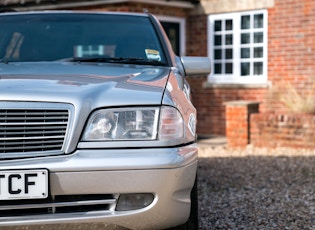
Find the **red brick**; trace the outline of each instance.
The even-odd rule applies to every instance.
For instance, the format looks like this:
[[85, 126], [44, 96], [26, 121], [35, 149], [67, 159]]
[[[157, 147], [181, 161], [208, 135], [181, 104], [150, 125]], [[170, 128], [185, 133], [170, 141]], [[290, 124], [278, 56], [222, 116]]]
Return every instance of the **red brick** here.
[[300, 114], [282, 115], [262, 113], [263, 114], [253, 114], [251, 118], [251, 127], [256, 127], [253, 129], [251, 128], [250, 142], [259, 147], [282, 147], [305, 148], [315, 148], [314, 135], [315, 137], [315, 115], [309, 114]]

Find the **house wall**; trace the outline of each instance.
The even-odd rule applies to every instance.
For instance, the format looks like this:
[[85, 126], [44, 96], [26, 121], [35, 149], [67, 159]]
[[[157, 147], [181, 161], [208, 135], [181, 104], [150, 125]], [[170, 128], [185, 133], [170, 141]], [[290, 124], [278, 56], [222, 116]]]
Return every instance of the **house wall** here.
[[[274, 8], [269, 9], [269, 57], [268, 74], [273, 86], [272, 90], [280, 95], [292, 96], [290, 93], [290, 86], [303, 96], [311, 95], [314, 102], [315, 76], [315, 30], [315, 1], [311, 0], [305, 0], [301, 1], [295, 0], [277, 0]], [[270, 102], [277, 111], [286, 111], [287, 109], [279, 103], [279, 96], [278, 101], [274, 100]]]
[[[210, 134], [225, 135], [226, 126], [225, 125], [225, 107], [223, 103], [229, 101], [243, 100], [260, 102], [260, 112], [269, 112], [282, 113], [289, 110], [280, 100], [283, 95], [287, 95], [289, 99], [292, 98], [290, 94], [290, 86], [303, 96], [311, 95], [315, 97], [315, 29], [315, 1], [311, 0], [275, 0], [273, 1], [263, 1], [267, 4], [263, 7], [268, 7], [268, 84], [264, 87], [252, 85], [221, 85], [209, 84], [206, 77], [190, 78], [189, 81], [192, 87], [193, 100], [198, 110], [198, 120], [197, 131], [199, 135], [206, 135]], [[189, 17], [188, 22], [187, 53], [193, 55], [205, 55], [207, 48], [207, 39], [205, 36], [207, 25], [207, 14], [200, 15], [196, 14]], [[245, 10], [244, 5], [238, 5], [234, 3], [238, 1], [225, 0], [221, 0], [222, 3], [228, 4], [232, 7], [222, 6], [222, 13], [228, 8], [231, 11]], [[210, 7], [203, 10], [198, 9], [199, 13], [206, 12], [210, 12], [211, 4], [218, 4], [219, 0], [208, 0], [203, 6]], [[249, 9], [252, 10], [254, 2], [252, 0]], [[215, 13], [221, 11], [216, 8]], [[258, 3], [257, 6], [261, 7]]]

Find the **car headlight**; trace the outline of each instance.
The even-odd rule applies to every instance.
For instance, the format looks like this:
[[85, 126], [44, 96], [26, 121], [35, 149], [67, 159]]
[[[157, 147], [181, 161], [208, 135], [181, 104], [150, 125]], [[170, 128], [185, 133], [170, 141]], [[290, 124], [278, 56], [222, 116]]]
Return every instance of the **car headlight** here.
[[87, 124], [82, 140], [85, 141], [89, 141], [134, 140], [169, 140], [183, 137], [184, 133], [183, 120], [179, 112], [175, 108], [167, 106], [160, 107], [127, 108], [107, 109], [98, 110], [92, 114]]

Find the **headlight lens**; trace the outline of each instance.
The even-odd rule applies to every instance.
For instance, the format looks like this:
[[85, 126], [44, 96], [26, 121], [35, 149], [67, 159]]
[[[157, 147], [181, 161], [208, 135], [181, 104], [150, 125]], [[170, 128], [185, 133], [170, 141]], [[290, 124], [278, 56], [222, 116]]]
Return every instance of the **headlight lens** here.
[[[103, 109], [93, 113], [89, 120], [83, 136], [83, 141], [95, 141], [126, 140], [154, 140], [158, 139], [163, 140], [168, 140], [183, 137], [183, 120], [179, 112], [173, 107], [164, 106], [160, 108], [156, 107], [136, 108]], [[157, 130], [159, 130], [159, 135], [157, 134]]]
[[109, 109], [99, 110], [94, 113], [90, 119], [84, 134], [83, 140], [88, 141], [117, 140], [151, 140], [156, 139], [157, 132], [158, 114], [159, 110], [156, 108], [125, 108], [123, 109]]

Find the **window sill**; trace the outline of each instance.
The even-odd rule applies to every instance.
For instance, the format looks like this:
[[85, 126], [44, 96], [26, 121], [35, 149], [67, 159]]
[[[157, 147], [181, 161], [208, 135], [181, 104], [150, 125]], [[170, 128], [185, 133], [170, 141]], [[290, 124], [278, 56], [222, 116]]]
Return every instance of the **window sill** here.
[[251, 84], [237, 83], [216, 83], [204, 82], [203, 84], [203, 88], [207, 88], [230, 89], [267, 89], [271, 87], [271, 83], [270, 82], [264, 83], [255, 83]]

